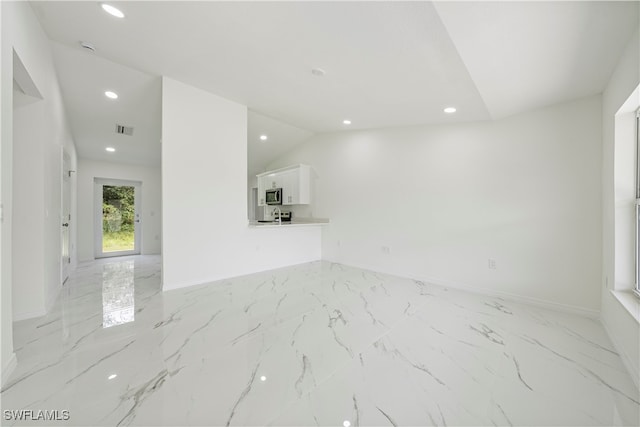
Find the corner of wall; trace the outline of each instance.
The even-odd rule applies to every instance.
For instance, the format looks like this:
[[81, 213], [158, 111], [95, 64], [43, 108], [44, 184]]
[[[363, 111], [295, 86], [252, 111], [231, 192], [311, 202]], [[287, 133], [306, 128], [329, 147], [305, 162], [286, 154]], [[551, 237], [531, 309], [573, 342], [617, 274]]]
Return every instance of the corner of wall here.
[[14, 311], [13, 314], [13, 322], [17, 322], [30, 319], [41, 317], [46, 315], [46, 311], [44, 306], [40, 308], [40, 309], [32, 311], [24, 312], [18, 312]]
[[50, 312], [54, 305], [62, 289], [62, 284], [53, 284], [49, 289], [47, 293], [47, 298], [46, 298], [44, 310], [45, 310], [45, 314]]
[[5, 371], [10, 371], [11, 363], [15, 364], [15, 355], [13, 351], [12, 323], [13, 319], [12, 307], [11, 256], [11, 220], [12, 160], [12, 143], [13, 101], [12, 80], [13, 58], [11, 42], [9, 38], [13, 19], [9, 19], [9, 7], [8, 2], [0, 2], [0, 21], [2, 28], [0, 32], [0, 51], [2, 66], [0, 70], [1, 113], [0, 118], [1, 140], [0, 159], [0, 173], [2, 212], [3, 219], [0, 225], [0, 290], [1, 314], [2, 342], [0, 356], [3, 364], [2, 369], [2, 383], [5, 379]]
[[[633, 357], [627, 350], [629, 343], [625, 342], [625, 341], [616, 330], [615, 324], [617, 321], [613, 319], [615, 315], [611, 316], [603, 315], [600, 318], [601, 323], [605, 331], [619, 355], [622, 361], [624, 366], [630, 374], [631, 378], [636, 386], [636, 387], [640, 387], [640, 369], [637, 358]], [[603, 301], [603, 306], [608, 302]], [[615, 304], [618, 302], [612, 302]]]
[[17, 366], [17, 359], [16, 355], [13, 351], [10, 356], [8, 362], [3, 360], [3, 364], [1, 374], [1, 380], [0, 385], [4, 387], [11, 375]]
[[615, 184], [615, 115], [623, 105], [640, 82], [640, 25], [630, 39], [617, 64], [603, 93], [602, 120], [602, 256], [601, 316], [600, 321], [636, 385], [638, 385], [639, 369], [638, 349], [640, 325], [612, 295], [611, 290], [617, 281], [616, 272], [616, 255]]

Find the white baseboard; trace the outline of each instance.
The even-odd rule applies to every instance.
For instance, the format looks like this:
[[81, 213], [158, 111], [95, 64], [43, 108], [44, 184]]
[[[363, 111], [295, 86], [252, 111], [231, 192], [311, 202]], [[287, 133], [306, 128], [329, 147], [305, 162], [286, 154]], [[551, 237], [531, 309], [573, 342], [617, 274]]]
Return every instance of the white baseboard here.
[[217, 278], [215, 279], [201, 279], [193, 281], [186, 282], [172, 283], [167, 284], [163, 282], [162, 285], [162, 292], [166, 292], [186, 288], [193, 286], [196, 286], [206, 284], [220, 280], [224, 280], [224, 278]]
[[604, 320], [604, 318], [600, 318], [600, 321], [604, 328], [608, 336], [612, 342], [623, 363], [625, 367], [629, 373], [636, 387], [640, 388], [640, 373], [633, 364], [631, 359], [624, 350], [624, 347], [617, 341], [616, 335], [612, 334], [611, 328], [607, 324]]
[[436, 284], [440, 286], [454, 288], [481, 295], [501, 298], [515, 302], [531, 305], [539, 307], [578, 315], [589, 318], [598, 319], [600, 315], [600, 311], [546, 300], [499, 291], [490, 290], [482, 288], [480, 289], [460, 284], [441, 281], [434, 279], [419, 279], [422, 281]]
[[1, 375], [1, 386], [4, 386], [6, 382], [16, 367], [17, 365], [17, 361], [16, 354], [12, 352], [11, 357], [10, 357], [8, 362], [4, 363], [2, 368]]
[[320, 257], [302, 261], [297, 261], [292, 264], [280, 265], [261, 267], [254, 270], [239, 272], [241, 273], [213, 277], [186, 282], [165, 284], [163, 282], [163, 292], [176, 290], [193, 286], [196, 286], [224, 280], [242, 277], [248, 275], [290, 267], [305, 264], [312, 262], [321, 261]]
[[445, 281], [437, 278], [408, 276], [394, 271], [382, 271], [376, 266], [349, 264], [339, 261], [324, 259], [327, 261], [383, 273], [434, 284], [443, 287], [456, 289], [484, 296], [495, 297], [515, 302], [578, 315], [585, 317], [596, 319], [600, 319], [600, 311], [541, 299], [483, 288], [479, 288], [460, 283]]
[[49, 297], [45, 304], [45, 314], [50, 312], [58, 297], [62, 289], [62, 284], [59, 285], [54, 288], [54, 291], [49, 294]]
[[30, 319], [44, 316], [50, 312], [56, 300], [62, 289], [62, 285], [57, 285], [54, 290], [50, 293], [48, 298], [43, 309], [26, 312], [16, 313], [15, 311], [13, 314], [13, 322], [15, 322]]
[[31, 311], [29, 312], [13, 313], [13, 322], [16, 322], [29, 319], [40, 317], [46, 315], [46, 310], [42, 309], [41, 310]]

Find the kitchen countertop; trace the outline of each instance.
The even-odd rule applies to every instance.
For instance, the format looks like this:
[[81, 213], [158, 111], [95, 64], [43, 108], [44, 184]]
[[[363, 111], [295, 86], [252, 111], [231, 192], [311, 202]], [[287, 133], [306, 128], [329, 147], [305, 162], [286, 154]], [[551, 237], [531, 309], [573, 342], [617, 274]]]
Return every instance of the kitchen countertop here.
[[319, 218], [300, 218], [290, 221], [283, 221], [281, 225], [277, 222], [265, 222], [249, 221], [248, 226], [250, 228], [267, 228], [284, 227], [288, 228], [295, 227], [321, 226], [329, 224], [329, 219]]

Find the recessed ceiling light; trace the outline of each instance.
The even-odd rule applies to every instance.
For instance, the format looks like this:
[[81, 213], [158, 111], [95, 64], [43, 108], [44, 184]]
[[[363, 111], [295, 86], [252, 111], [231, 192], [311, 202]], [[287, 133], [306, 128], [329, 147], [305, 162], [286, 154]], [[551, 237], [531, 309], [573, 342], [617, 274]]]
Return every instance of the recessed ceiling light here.
[[454, 113], [458, 110], [454, 107], [448, 107], [444, 109], [444, 112], [447, 113]]
[[343, 426], [346, 427], [350, 427], [351, 425], [350, 421], [346, 420], [343, 422]]
[[117, 17], [118, 18], [124, 18], [124, 13], [115, 7], [108, 4], [102, 3], [101, 5], [102, 9], [113, 16]]
[[114, 152], [116, 151], [115, 148], [111, 147], [106, 147], [105, 150], [109, 152]]
[[266, 382], [267, 377], [266, 379], [266, 375], [265, 377], [264, 375], [260, 377], [260, 380], [264, 382], [265, 380]]
[[320, 68], [315, 68], [311, 70], [312, 74], [319, 77], [323, 77], [326, 73], [326, 71]]
[[351, 120], [345, 119], [344, 121], [343, 119], [343, 124], [348, 125], [352, 124], [351, 123]]
[[108, 378], [109, 380], [113, 379], [117, 377], [117, 374], [111, 374]]
[[104, 95], [111, 99], [117, 99], [118, 97], [118, 95], [114, 92], [110, 91], [106, 91]]
[[268, 139], [267, 135], [261, 135], [260, 138], [260, 140], [264, 141]]

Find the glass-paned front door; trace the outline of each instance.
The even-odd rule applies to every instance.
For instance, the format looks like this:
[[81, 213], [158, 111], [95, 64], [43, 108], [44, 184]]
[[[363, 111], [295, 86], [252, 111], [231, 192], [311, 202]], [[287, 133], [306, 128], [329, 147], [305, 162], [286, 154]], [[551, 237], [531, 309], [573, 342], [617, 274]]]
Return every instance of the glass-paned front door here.
[[103, 185], [103, 219], [102, 223], [103, 229], [102, 249], [103, 253], [127, 251], [133, 251], [135, 248], [135, 237], [134, 233], [135, 225], [135, 199], [133, 186], [115, 186]]
[[139, 201], [139, 184], [135, 183], [119, 185], [109, 183], [97, 183], [98, 200], [97, 213], [100, 217], [96, 217], [96, 227], [100, 227], [99, 232], [99, 246], [97, 250], [97, 257], [103, 257], [140, 254], [139, 236], [140, 232]]

